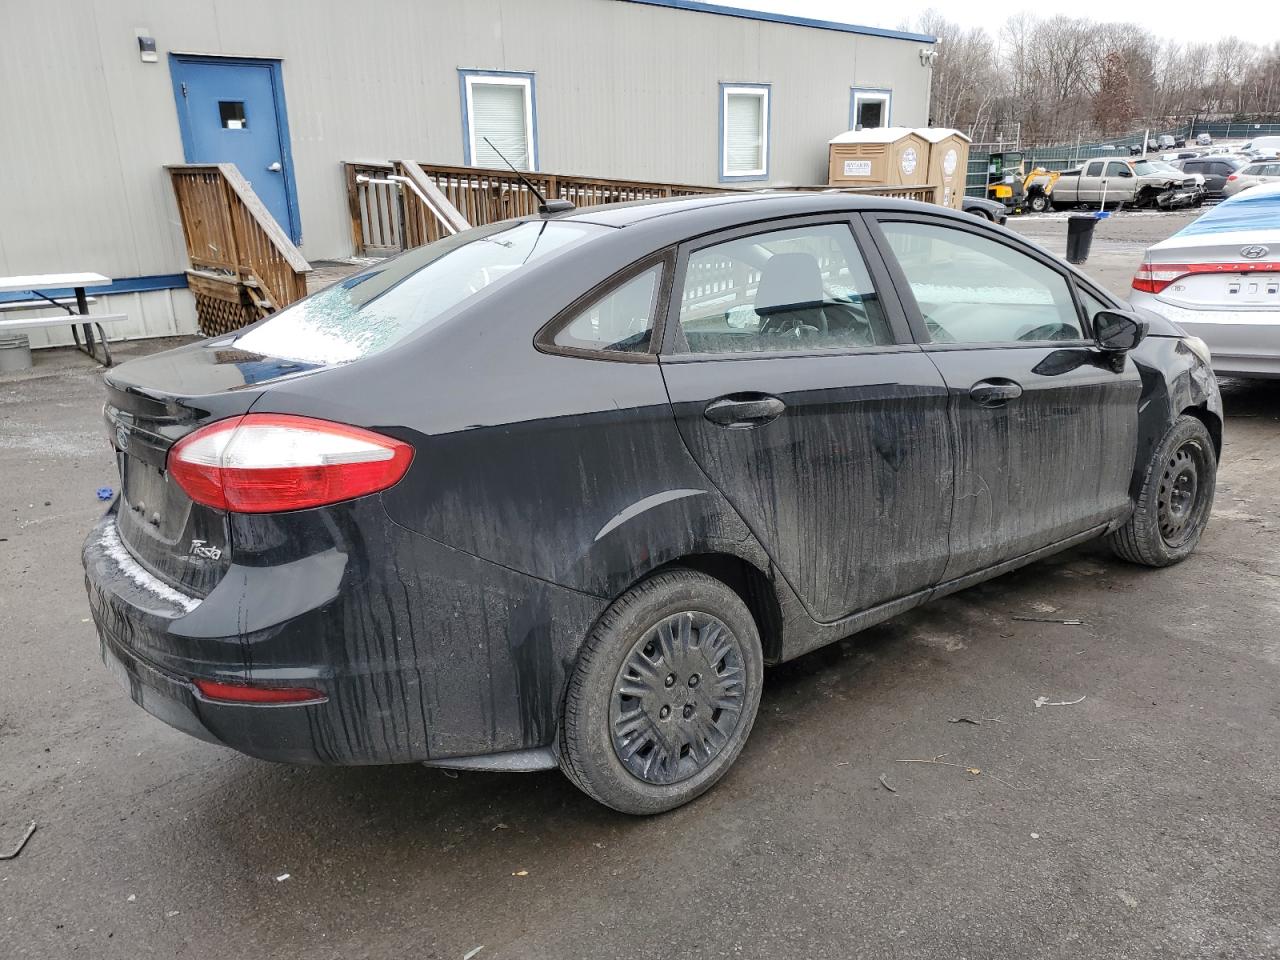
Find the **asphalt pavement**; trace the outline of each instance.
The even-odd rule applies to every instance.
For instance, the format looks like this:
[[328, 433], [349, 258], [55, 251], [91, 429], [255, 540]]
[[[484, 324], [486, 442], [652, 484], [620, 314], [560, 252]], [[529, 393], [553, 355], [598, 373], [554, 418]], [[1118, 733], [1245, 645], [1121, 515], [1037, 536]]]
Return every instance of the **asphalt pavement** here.
[[[0, 854], [36, 819], [39, 828], [18, 858], [0, 862], [0, 957], [19, 958], [654, 958], [1257, 958], [1280, 956], [1280, 631], [1280, 385], [1226, 384], [1228, 421], [1215, 515], [1195, 556], [1163, 572], [1128, 566], [1092, 544], [956, 595], [769, 672], [758, 724], [736, 767], [717, 789], [692, 805], [656, 819], [632, 819], [596, 806], [559, 775], [447, 774], [421, 767], [297, 768], [267, 764], [188, 738], [138, 710], [101, 665], [82, 585], [79, 544], [103, 507], [94, 491], [117, 483], [100, 416], [100, 374], [83, 356], [44, 351], [33, 374], [0, 379]], [[1099, 237], [1097, 273], [1109, 287], [1137, 264], [1143, 226], [1117, 221]], [[1061, 247], [1065, 221], [1030, 217], [1014, 227]]]

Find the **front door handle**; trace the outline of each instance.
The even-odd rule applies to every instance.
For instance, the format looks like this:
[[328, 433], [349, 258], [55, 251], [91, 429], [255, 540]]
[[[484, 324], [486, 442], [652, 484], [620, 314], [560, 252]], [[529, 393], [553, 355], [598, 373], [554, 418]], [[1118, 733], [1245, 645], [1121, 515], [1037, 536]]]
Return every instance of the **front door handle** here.
[[994, 407], [1003, 405], [1020, 397], [1024, 390], [1016, 381], [1000, 378], [993, 378], [976, 382], [969, 391], [969, 395], [972, 400], [982, 406]]
[[785, 403], [777, 397], [764, 394], [738, 394], [712, 401], [704, 410], [705, 418], [719, 425], [729, 427], [751, 427], [766, 424], [780, 416], [786, 409]]

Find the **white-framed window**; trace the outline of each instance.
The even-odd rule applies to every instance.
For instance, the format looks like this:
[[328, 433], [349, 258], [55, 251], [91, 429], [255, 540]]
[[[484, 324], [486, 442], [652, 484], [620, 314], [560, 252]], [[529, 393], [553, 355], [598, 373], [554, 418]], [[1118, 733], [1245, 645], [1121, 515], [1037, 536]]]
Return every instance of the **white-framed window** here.
[[871, 129], [891, 126], [891, 111], [892, 91], [880, 89], [851, 88], [850, 121], [850, 129]]
[[535, 96], [532, 74], [462, 71], [463, 88], [464, 142], [467, 164], [482, 167], [508, 169], [499, 152], [519, 170], [537, 171], [537, 142]]
[[720, 180], [725, 181], [752, 179], [763, 180], [768, 178], [770, 89], [768, 85], [742, 84], [721, 84], [721, 121]]

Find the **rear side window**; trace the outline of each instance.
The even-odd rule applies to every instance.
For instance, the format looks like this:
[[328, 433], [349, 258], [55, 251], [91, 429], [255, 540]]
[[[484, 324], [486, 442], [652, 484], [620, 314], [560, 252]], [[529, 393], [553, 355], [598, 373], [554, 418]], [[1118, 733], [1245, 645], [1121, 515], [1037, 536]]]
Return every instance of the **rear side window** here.
[[351, 277], [294, 304], [248, 330], [236, 340], [236, 347], [247, 352], [319, 364], [345, 363], [371, 355], [435, 324], [443, 315], [491, 285], [514, 278], [529, 264], [560, 254], [608, 228], [566, 221], [537, 221], [475, 229], [429, 245]]
[[572, 317], [555, 335], [552, 342], [555, 346], [572, 349], [620, 353], [647, 353], [650, 349], [654, 325], [654, 315], [661, 274], [661, 265], [655, 265], [623, 283]]
[[751, 353], [878, 346], [894, 343], [887, 320], [849, 226], [842, 223], [805, 226], [748, 235], [694, 251], [688, 258], [679, 309], [680, 349], [695, 353]]
[[1102, 161], [1096, 161], [1089, 164], [1085, 172], [1085, 175], [1090, 177], [1102, 175], [1103, 167], [1104, 165]]
[[1001, 242], [960, 229], [917, 222], [885, 222], [880, 224], [900, 265], [935, 343], [1029, 343], [1083, 339], [1080, 321], [1066, 277], [1037, 260]]

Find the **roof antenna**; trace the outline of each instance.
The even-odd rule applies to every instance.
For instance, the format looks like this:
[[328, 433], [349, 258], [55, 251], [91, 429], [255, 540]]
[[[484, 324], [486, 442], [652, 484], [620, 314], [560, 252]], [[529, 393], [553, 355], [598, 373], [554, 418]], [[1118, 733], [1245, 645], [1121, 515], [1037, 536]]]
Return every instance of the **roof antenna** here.
[[576, 209], [574, 204], [570, 201], [565, 199], [555, 199], [548, 201], [538, 189], [503, 155], [487, 136], [482, 138], [490, 147], [510, 168], [527, 188], [541, 201], [538, 209], [540, 214], [549, 214], [565, 212]]

